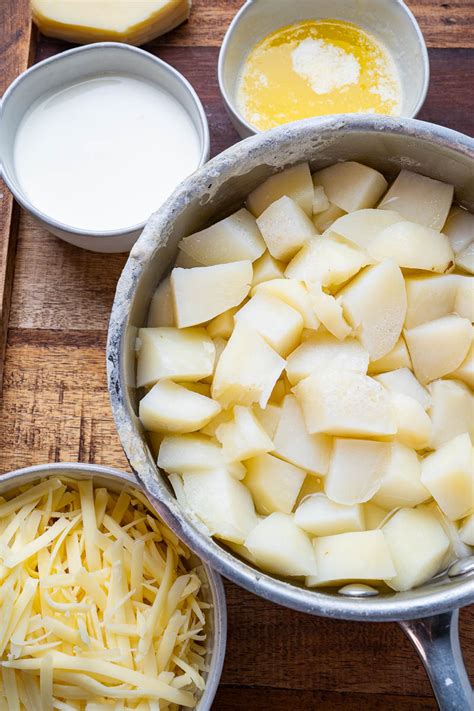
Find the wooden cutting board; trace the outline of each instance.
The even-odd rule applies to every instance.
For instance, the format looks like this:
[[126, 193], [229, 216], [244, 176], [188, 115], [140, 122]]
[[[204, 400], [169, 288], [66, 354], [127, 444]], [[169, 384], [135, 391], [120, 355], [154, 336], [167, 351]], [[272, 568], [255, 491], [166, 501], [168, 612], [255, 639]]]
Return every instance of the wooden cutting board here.
[[[103, 255], [84, 252], [54, 238], [24, 213], [13, 209], [11, 200], [3, 185], [0, 191], [0, 273], [1, 333], [7, 332], [3, 393], [0, 403], [0, 471], [52, 461], [79, 461], [128, 468], [115, 431], [108, 400], [104, 357], [108, 320], [116, 283], [126, 258], [122, 255]], [[270, 604], [226, 583], [229, 615], [228, 649], [222, 681], [214, 707], [218, 711], [311, 711], [318, 708], [327, 711], [415, 711], [437, 708], [420, 662], [397, 625], [348, 623], [307, 616]], [[432, 74], [429, 95], [420, 117], [474, 135], [474, 0], [408, 0], [419, 21], [429, 47]], [[213, 155], [239, 140], [226, 114], [218, 89], [216, 71], [218, 52], [226, 28], [242, 2], [238, 0], [195, 0], [190, 22], [145, 47], [184, 73], [199, 93], [209, 118]], [[36, 62], [67, 48], [67, 44], [31, 34], [27, 0], [0, 0], [0, 86], [2, 90], [28, 63], [29, 55]], [[462, 638], [467, 665], [474, 681], [474, 609], [462, 612]]]

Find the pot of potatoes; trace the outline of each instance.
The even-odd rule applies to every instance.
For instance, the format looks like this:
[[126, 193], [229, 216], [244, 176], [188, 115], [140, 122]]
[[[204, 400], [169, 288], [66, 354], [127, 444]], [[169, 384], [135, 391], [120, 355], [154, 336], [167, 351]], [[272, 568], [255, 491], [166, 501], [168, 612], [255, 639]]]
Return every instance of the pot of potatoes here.
[[232, 581], [275, 602], [313, 614], [359, 620], [398, 620], [421, 653], [441, 709], [472, 709], [472, 690], [463, 664], [457, 631], [459, 607], [474, 602], [473, 335], [474, 305], [474, 140], [447, 129], [414, 120], [354, 116], [302, 121], [250, 138], [227, 150], [185, 181], [150, 221], [132, 251], [119, 283], [110, 324], [108, 358], [110, 394], [119, 434], [130, 463], [164, 520], [204, 559]]

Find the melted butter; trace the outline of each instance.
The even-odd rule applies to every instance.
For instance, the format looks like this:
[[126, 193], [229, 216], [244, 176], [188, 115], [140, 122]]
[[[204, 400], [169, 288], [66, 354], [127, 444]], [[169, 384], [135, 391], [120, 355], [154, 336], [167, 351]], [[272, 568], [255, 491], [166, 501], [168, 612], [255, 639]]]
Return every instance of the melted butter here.
[[245, 63], [238, 83], [237, 96], [238, 109], [248, 122], [260, 130], [265, 130], [280, 124], [320, 115], [360, 112], [399, 115], [401, 90], [396, 67], [391, 57], [375, 38], [356, 25], [340, 20], [309, 20], [281, 28], [266, 37], [252, 49]]

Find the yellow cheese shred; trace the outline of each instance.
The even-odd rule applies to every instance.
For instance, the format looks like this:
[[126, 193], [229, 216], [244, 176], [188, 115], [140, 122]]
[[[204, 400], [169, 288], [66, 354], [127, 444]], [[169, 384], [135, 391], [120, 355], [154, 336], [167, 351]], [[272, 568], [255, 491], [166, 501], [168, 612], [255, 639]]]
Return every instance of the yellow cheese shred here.
[[207, 605], [201, 598], [201, 578], [186, 564], [190, 552], [162, 523], [139, 492], [127, 488], [118, 494], [94, 487], [92, 482], [56, 478], [42, 481], [37, 485], [19, 490], [0, 500], [0, 707], [11, 711], [93, 711], [128, 708], [159, 711], [195, 706], [205, 685], [206, 649], [200, 645], [206, 639]]

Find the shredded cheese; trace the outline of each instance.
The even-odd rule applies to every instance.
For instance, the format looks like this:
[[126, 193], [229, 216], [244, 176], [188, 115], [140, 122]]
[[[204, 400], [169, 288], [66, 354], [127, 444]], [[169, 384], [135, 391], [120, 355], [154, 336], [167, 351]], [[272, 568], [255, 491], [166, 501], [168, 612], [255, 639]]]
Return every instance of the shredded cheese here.
[[103, 488], [94, 489], [91, 481], [48, 479], [0, 500], [0, 707], [13, 711], [95, 711], [101, 709], [146, 709], [150, 711], [173, 711], [182, 706], [193, 708], [205, 684], [206, 649], [201, 646], [206, 637], [206, 605], [200, 598], [201, 578], [185, 563], [190, 553], [158, 518], [140, 492], [125, 489], [118, 495]]

